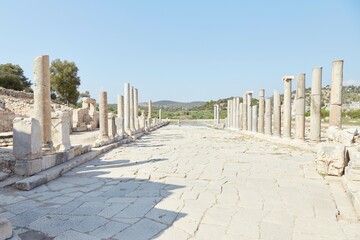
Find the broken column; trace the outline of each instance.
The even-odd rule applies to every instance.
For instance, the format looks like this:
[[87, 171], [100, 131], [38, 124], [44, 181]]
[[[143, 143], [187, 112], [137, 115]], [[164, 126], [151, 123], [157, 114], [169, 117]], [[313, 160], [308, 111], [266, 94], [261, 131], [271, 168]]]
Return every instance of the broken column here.
[[265, 134], [270, 135], [272, 135], [272, 122], [271, 105], [271, 99], [266, 99], [265, 104]]
[[36, 58], [34, 62], [34, 118], [38, 120], [40, 125], [41, 130], [42, 148], [45, 153], [51, 153], [54, 151], [51, 134], [51, 104], [50, 81], [50, 76], [49, 55], [43, 55]]
[[70, 137], [70, 123], [69, 125], [70, 120], [70, 116], [68, 112], [58, 111], [51, 113], [52, 133], [52, 135], [53, 145], [57, 152], [58, 151], [66, 151], [70, 149], [71, 148]]
[[282, 80], [284, 81], [284, 101], [283, 106], [284, 106], [283, 125], [283, 137], [290, 138], [291, 136], [291, 94], [292, 90], [291, 86], [291, 82], [293, 78], [293, 76], [284, 76]]
[[275, 90], [274, 89], [273, 104], [273, 135], [276, 136], [280, 137], [281, 133], [281, 101], [280, 94]]
[[247, 130], [252, 131], [252, 96], [253, 92], [252, 91], [248, 91], [247, 94], [247, 102], [246, 100], [247, 104]]
[[252, 131], [254, 132], [258, 132], [258, 116], [257, 105], [253, 105], [255, 106], [252, 106]]
[[130, 85], [129, 83], [125, 83], [124, 86], [124, 125], [125, 131], [130, 137], [132, 134], [130, 127]]
[[139, 131], [139, 127], [138, 110], [138, 90], [137, 88], [133, 88], [134, 107], [134, 128], [137, 133]]
[[247, 130], [247, 94], [244, 94], [243, 99], [243, 104], [242, 119], [243, 117], [242, 122], [242, 130]]
[[115, 115], [112, 113], [108, 113], [108, 136], [112, 139], [114, 139], [118, 137], [117, 130], [115, 122]]
[[297, 83], [295, 108], [296, 112], [295, 123], [295, 137], [296, 139], [305, 140], [305, 74], [298, 74], [297, 77]]
[[316, 142], [320, 142], [321, 140], [321, 101], [322, 79], [322, 68], [320, 67], [318, 68], [314, 68], [312, 72], [312, 82], [311, 95], [310, 124], [310, 140]]
[[143, 132], [145, 129], [146, 125], [146, 121], [145, 114], [144, 110], [141, 110], [141, 115], [139, 119], [140, 128]]
[[101, 139], [105, 139], [105, 140], [109, 138], [108, 131], [108, 111], [107, 96], [107, 92], [102, 92], [100, 93], [99, 102], [99, 112], [100, 134], [99, 138]]
[[332, 73], [331, 88], [330, 107], [329, 126], [336, 126], [340, 129], [342, 124], [341, 118], [342, 104], [342, 96], [343, 74], [343, 60], [337, 60], [332, 62]]
[[15, 167], [15, 174], [29, 176], [39, 172], [42, 170], [42, 149], [41, 132], [41, 128], [40, 124], [38, 120], [34, 118], [24, 118], [16, 117], [13, 121], [13, 154], [16, 160]]
[[264, 89], [260, 89], [259, 92], [259, 109], [258, 126], [258, 132], [260, 133], [264, 133], [264, 125], [265, 105], [265, 100], [264, 95], [265, 97], [265, 91]]

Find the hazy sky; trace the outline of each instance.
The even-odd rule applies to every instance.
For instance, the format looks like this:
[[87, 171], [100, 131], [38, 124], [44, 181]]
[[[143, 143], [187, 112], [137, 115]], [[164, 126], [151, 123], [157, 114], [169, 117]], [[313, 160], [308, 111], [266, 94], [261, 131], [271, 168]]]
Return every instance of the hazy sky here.
[[33, 60], [37, 55], [48, 54], [52, 60], [57, 59], [73, 61], [78, 65], [81, 82], [80, 91], [88, 90], [95, 99], [102, 90], [108, 91], [109, 103], [115, 103], [117, 94], [123, 94], [123, 82], [129, 82], [138, 88], [140, 101], [153, 100], [169, 100], [186, 101], [218, 99], [233, 96], [242, 96], [245, 91], [254, 89], [256, 98], [259, 88], [265, 88], [268, 98], [275, 88], [283, 92], [282, 76], [306, 73], [307, 86], [311, 86], [311, 71], [313, 67], [323, 66], [323, 85], [330, 84], [331, 62], [337, 59], [344, 59], [344, 82], [360, 84], [360, 1], [315, 0], [301, 1], [240, 1], [182, 0], [178, 1], [160, 0], [97, 1], [81, 0], [42, 1], [34, 0], [1, 0], [0, 5], [0, 63], [12, 63], [20, 65], [29, 79], [33, 79]]

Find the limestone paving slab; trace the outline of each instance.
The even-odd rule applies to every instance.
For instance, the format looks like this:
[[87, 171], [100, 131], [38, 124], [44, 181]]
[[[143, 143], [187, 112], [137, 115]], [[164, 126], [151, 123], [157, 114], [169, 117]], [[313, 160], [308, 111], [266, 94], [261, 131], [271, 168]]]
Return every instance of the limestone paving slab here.
[[148, 135], [126, 146], [120, 146], [89, 161], [71, 170], [49, 183], [25, 192], [9, 187], [0, 190], [0, 214], [8, 218], [16, 232], [26, 237], [36, 232], [53, 239], [229, 239], [342, 239], [355, 240], [360, 239], [360, 225], [358, 216], [346, 195], [342, 189], [340, 179], [325, 179], [316, 173], [313, 153], [294, 148], [287, 148], [274, 142], [267, 142], [238, 133], [201, 127], [179, 126], [170, 125]]

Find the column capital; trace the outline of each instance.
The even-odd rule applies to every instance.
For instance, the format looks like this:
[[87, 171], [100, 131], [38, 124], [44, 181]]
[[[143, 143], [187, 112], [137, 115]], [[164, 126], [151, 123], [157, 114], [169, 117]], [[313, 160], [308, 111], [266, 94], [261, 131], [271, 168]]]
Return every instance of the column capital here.
[[287, 75], [281, 78], [283, 79], [281, 80], [286, 81], [290, 81], [294, 79], [294, 76]]

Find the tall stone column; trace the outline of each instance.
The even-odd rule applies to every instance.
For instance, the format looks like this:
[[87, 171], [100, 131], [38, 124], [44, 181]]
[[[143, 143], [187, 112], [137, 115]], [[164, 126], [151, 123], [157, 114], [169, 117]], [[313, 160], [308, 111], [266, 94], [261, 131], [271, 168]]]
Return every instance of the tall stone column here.
[[148, 124], [150, 128], [152, 125], [152, 100], [149, 100], [148, 103]]
[[273, 135], [276, 136], [280, 137], [281, 133], [281, 101], [280, 94], [275, 90], [274, 89], [273, 104], [274, 104], [273, 109], [273, 118], [274, 116], [273, 123]]
[[212, 107], [214, 107], [214, 114], [213, 112], [214, 116], [214, 126], [218, 125], [217, 124], [217, 117], [216, 119], [217, 113], [217, 105], [216, 104]]
[[117, 132], [117, 134], [122, 138], [124, 134], [125, 130], [124, 125], [124, 97], [121, 95], [119, 95], [118, 98], [117, 115], [117, 119], [116, 117], [115, 121]]
[[239, 97], [235, 97], [233, 101], [234, 101], [233, 108], [233, 113], [234, 111], [233, 118], [233, 126], [235, 129], [239, 129], [239, 123], [238, 119], [239, 113], [239, 105], [240, 99]]
[[50, 81], [50, 76], [49, 55], [43, 55], [38, 57], [34, 61], [34, 118], [38, 120], [40, 124], [42, 143], [42, 150], [46, 153], [50, 153], [54, 151], [51, 133], [51, 104]]
[[239, 129], [242, 130], [243, 128], [243, 103], [239, 103], [239, 108], [238, 112], [239, 110], [239, 115], [238, 119], [239, 123]]
[[272, 121], [271, 104], [271, 99], [266, 99], [265, 104], [265, 134], [270, 135], [272, 135]]
[[293, 78], [292, 76], [284, 76], [282, 80], [284, 81], [284, 105], [283, 126], [283, 137], [290, 138], [291, 136], [291, 94], [292, 90], [291, 86], [291, 82]]
[[320, 142], [321, 140], [321, 101], [322, 79], [322, 68], [320, 67], [318, 68], [314, 68], [312, 72], [312, 83], [311, 94], [310, 123], [310, 140], [314, 142]]
[[248, 91], [247, 94], [247, 130], [252, 131], [252, 96], [253, 92], [252, 91]]
[[265, 97], [265, 91], [264, 89], [260, 89], [259, 92], [259, 109], [258, 126], [258, 132], [260, 133], [264, 133], [264, 123], [265, 105], [265, 100], [264, 95]]
[[255, 106], [252, 106], [252, 131], [254, 132], [258, 132], [258, 116], [257, 105], [253, 105]]
[[297, 83], [295, 108], [296, 112], [295, 123], [295, 138], [298, 139], [305, 140], [305, 74], [298, 74], [297, 77]]
[[229, 128], [230, 126], [230, 106], [229, 108], [230, 104], [230, 100], [227, 100], [227, 112], [226, 123], [226, 127]]
[[216, 108], [217, 109], [216, 114], [217, 124], [220, 124], [220, 105], [218, 104], [217, 103]]
[[243, 99], [243, 105], [242, 118], [243, 116], [242, 123], [242, 128], [243, 130], [247, 130], [247, 94], [244, 94]]
[[124, 119], [125, 131], [128, 135], [132, 135], [131, 129], [130, 126], [130, 85], [129, 83], [125, 83], [124, 86]]
[[229, 107], [228, 105], [229, 109], [229, 127], [232, 128], [233, 126], [233, 100], [230, 100], [229, 103]]
[[137, 88], [133, 88], [134, 107], [134, 127], [135, 131], [139, 131], [139, 127], [138, 110], [138, 90]]
[[108, 130], [108, 111], [107, 96], [107, 92], [102, 92], [100, 93], [99, 102], [99, 120], [100, 130], [100, 134], [99, 138], [104, 139], [109, 139]]
[[134, 88], [132, 85], [130, 88], [130, 129], [134, 134], [135, 130], [135, 126], [134, 109]]
[[159, 116], [158, 117], [161, 122], [162, 118], [162, 109], [159, 109], [159, 113], [158, 114]]
[[329, 126], [336, 126], [340, 128], [341, 128], [342, 124], [341, 116], [342, 106], [342, 97], [343, 75], [343, 60], [337, 60], [332, 62], [332, 75], [331, 88], [330, 109], [330, 113]]

